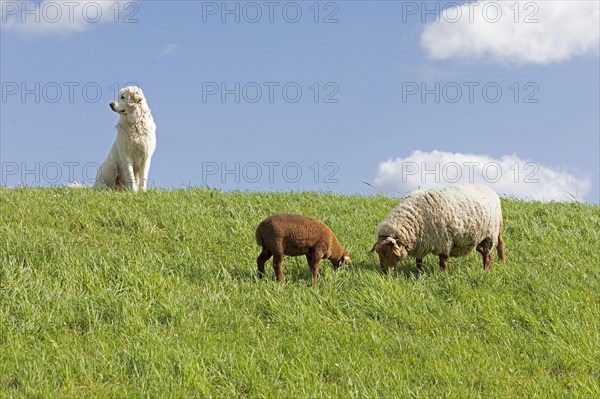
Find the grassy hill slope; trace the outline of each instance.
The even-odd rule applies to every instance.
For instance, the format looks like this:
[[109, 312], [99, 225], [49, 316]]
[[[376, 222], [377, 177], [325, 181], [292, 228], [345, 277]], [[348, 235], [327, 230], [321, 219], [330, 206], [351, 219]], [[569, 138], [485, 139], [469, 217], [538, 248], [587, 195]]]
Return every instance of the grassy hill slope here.
[[[140, 195], [79, 189], [0, 189], [0, 397], [116, 397], [131, 396], [172, 397], [304, 397], [327, 396], [356, 397], [600, 397], [600, 207], [580, 204], [542, 204], [503, 200], [507, 262], [495, 264], [492, 272], [483, 272], [479, 254], [451, 260], [448, 275], [438, 270], [436, 257], [426, 257], [426, 274], [416, 280], [413, 259], [402, 264], [393, 276], [380, 275], [376, 255], [370, 252], [377, 225], [398, 201], [387, 198], [304, 193], [269, 194], [227, 193], [202, 189], [146, 192]], [[328, 261], [323, 262], [319, 289], [311, 290], [310, 272], [304, 258], [287, 258], [283, 265], [287, 283], [276, 284], [269, 260], [267, 281], [256, 280], [256, 257], [260, 251], [253, 238], [256, 225], [267, 215], [277, 212], [303, 213], [326, 221], [355, 260], [351, 268], [334, 273]]]

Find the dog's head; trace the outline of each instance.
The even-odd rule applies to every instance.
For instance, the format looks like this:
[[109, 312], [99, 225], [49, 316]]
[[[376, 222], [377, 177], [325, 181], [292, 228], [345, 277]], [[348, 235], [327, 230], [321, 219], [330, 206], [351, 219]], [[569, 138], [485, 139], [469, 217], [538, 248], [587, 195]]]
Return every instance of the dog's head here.
[[118, 98], [109, 104], [113, 111], [123, 116], [130, 116], [136, 114], [141, 111], [146, 111], [148, 108], [143, 92], [139, 87], [133, 86], [129, 86], [120, 90]]

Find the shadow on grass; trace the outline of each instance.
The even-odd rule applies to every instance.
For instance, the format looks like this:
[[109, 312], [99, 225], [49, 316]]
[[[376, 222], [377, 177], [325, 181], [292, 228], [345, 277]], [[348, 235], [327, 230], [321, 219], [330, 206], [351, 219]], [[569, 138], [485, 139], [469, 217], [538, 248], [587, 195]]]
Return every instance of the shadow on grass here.
[[[248, 282], [258, 283], [262, 281], [276, 281], [275, 273], [272, 264], [272, 259], [265, 264], [265, 277], [259, 278], [256, 264], [252, 267], [241, 267], [234, 265], [227, 265], [226, 270], [232, 279]], [[283, 265], [284, 282], [306, 281], [308, 283], [312, 284], [312, 274], [309, 268], [306, 264], [304, 257], [300, 258], [296, 261], [292, 258], [285, 257]], [[325, 273], [330, 272], [330, 265], [324, 265], [326, 261], [321, 263], [320, 277]]]
[[[415, 260], [413, 259], [409, 259], [397, 264], [395, 270], [389, 276], [394, 277], [401, 276], [407, 279], [409, 279], [421, 276], [435, 273], [438, 268], [435, 265], [424, 262], [423, 267], [423, 271], [420, 275], [417, 270]], [[350, 268], [356, 268], [358, 269], [376, 273], [382, 275], [386, 275], [381, 269], [379, 263], [367, 260], [354, 263]]]
[[[326, 275], [338, 273], [352, 273], [363, 271], [370, 273], [375, 273], [384, 276], [380, 268], [379, 263], [371, 260], [365, 260], [354, 262], [350, 265], [334, 270], [332, 266], [328, 260], [324, 259], [321, 263], [319, 275], [319, 280], [323, 279]], [[244, 281], [257, 283], [263, 281], [276, 281], [274, 272], [271, 260], [265, 264], [265, 276], [259, 280], [257, 268], [241, 267], [234, 265], [228, 265], [225, 272], [233, 279]], [[312, 274], [303, 257], [286, 257], [284, 261], [284, 271], [285, 281], [290, 282], [305, 281], [310, 284], [312, 280]], [[423, 272], [419, 275], [417, 271], [414, 259], [410, 259], [399, 263], [390, 277], [395, 278], [400, 276], [409, 279], [425, 275], [429, 275], [435, 273], [438, 269], [436, 265], [424, 262]]]
[[[312, 273], [306, 262], [305, 257], [285, 257], [283, 265], [284, 281], [289, 283], [306, 282], [309, 286], [312, 285]], [[275, 274], [272, 264], [272, 259], [265, 264], [265, 276], [259, 280], [257, 267], [251, 268], [246, 267], [244, 269], [234, 265], [227, 266], [227, 272], [231, 278], [247, 282], [276, 281]], [[335, 270], [328, 259], [322, 259], [319, 274], [319, 280], [336, 273], [340, 272], [352, 272], [354, 266], [347, 266]]]

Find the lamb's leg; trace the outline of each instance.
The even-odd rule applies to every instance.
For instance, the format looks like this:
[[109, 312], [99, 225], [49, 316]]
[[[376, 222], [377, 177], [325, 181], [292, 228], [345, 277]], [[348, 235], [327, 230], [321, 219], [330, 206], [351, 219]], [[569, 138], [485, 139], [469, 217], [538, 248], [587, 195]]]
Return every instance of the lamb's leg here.
[[320, 259], [317, 257], [313, 257], [311, 265], [313, 288], [317, 288], [318, 282], [318, 278], [320, 266]]
[[447, 272], [448, 270], [448, 257], [443, 255], [440, 255], [439, 257], [439, 261], [440, 267], [443, 271]]
[[312, 271], [312, 255], [309, 253], [305, 254], [306, 258], [309, 268], [311, 268]]
[[324, 258], [325, 254], [322, 248], [314, 248], [307, 256], [307, 259], [309, 255], [311, 260], [310, 266], [312, 274], [313, 280], [313, 289], [317, 289], [318, 281], [320, 266], [320, 261]]
[[491, 251], [493, 245], [491, 239], [486, 238], [475, 248], [482, 256], [484, 270], [488, 270], [492, 269], [493, 263], [493, 259]]
[[421, 274], [423, 271], [423, 259], [421, 259], [417, 258], [416, 260], [417, 274]]
[[273, 267], [278, 281], [282, 282], [284, 278], [282, 265], [283, 261], [283, 254], [278, 253], [274, 253], [273, 256]]
[[265, 275], [265, 265], [266, 261], [271, 258], [272, 254], [270, 250], [266, 248], [263, 248], [257, 259], [258, 273], [258, 277], [262, 279]]

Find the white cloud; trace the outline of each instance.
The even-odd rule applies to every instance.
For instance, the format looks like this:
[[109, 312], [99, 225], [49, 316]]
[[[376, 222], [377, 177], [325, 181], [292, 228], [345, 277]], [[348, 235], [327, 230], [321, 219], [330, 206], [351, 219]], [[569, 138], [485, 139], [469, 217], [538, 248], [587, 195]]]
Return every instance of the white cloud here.
[[544, 64], [564, 61], [576, 56], [586, 54], [598, 54], [600, 43], [600, 4], [597, 0], [579, 1], [492, 1], [485, 0], [476, 2], [469, 1], [459, 7], [452, 7], [440, 12], [438, 21], [427, 24], [421, 36], [421, 45], [427, 52], [430, 58], [441, 60], [455, 58], [489, 58], [495, 61], [511, 64]]
[[158, 56], [159, 57], [163, 57], [171, 54], [177, 47], [175, 44], [168, 44], [162, 48]]
[[591, 184], [589, 177], [577, 177], [565, 171], [521, 159], [516, 155], [506, 155], [497, 160], [485, 155], [466, 154], [437, 151], [427, 152], [415, 151], [406, 158], [396, 158], [380, 163], [374, 185], [389, 193], [405, 194], [415, 190], [465, 183], [477, 183], [487, 185], [500, 194], [527, 200], [552, 201], [584, 201], [590, 192]]
[[34, 36], [49, 35], [66, 35], [83, 31], [103, 23], [129, 23], [136, 22], [137, 5], [133, 1], [127, 0], [101, 1], [103, 0], [92, 1], [88, 0], [70, 1], [45, 0], [40, 2], [26, 1], [12, 1], [0, 0], [0, 20], [2, 29], [24, 35]]

